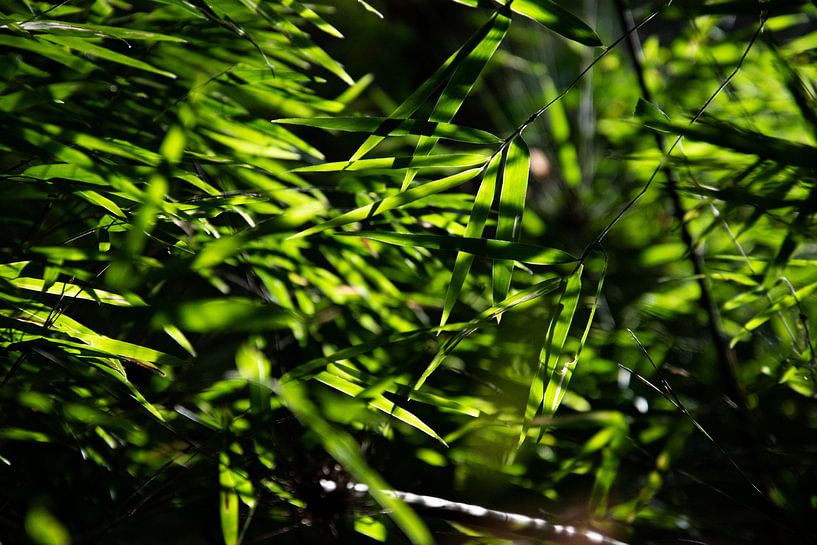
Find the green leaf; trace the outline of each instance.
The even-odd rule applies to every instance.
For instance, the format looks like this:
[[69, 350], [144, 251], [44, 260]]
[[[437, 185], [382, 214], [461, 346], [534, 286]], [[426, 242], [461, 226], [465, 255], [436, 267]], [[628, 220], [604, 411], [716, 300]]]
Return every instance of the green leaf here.
[[219, 483], [220, 487], [219, 500], [219, 512], [223, 538], [225, 545], [237, 545], [238, 541], [239, 515], [239, 506], [238, 495], [236, 491], [236, 481], [230, 466], [230, 462], [229, 455], [225, 452], [219, 453]]
[[361, 237], [390, 244], [411, 247], [420, 247], [440, 250], [459, 251], [477, 256], [495, 259], [513, 260], [535, 265], [557, 265], [575, 262], [576, 258], [561, 250], [525, 244], [478, 238], [389, 232], [358, 231], [346, 233], [338, 233], [339, 236]]
[[[452, 55], [415, 91], [399, 106], [389, 115], [390, 119], [398, 119], [407, 118], [420, 108], [425, 101], [448, 79], [463, 61], [468, 58], [494, 26], [496, 20], [492, 18], [472, 35], [461, 48]], [[349, 160], [359, 160], [381, 142], [385, 137], [375, 134], [367, 138]]]
[[63, 524], [51, 513], [42, 505], [36, 504], [27, 512], [25, 520], [25, 529], [28, 536], [36, 545], [70, 545], [71, 541], [70, 534]]
[[315, 11], [296, 0], [282, 0], [281, 3], [285, 6], [292, 7], [298, 15], [328, 35], [338, 38], [343, 38], [343, 34], [341, 32], [318, 15]]
[[380, 18], [382, 19], [384, 18], [383, 14], [376, 9], [370, 4], [364, 0], [357, 0], [357, 1], [360, 5], [364, 7], [365, 10], [376, 15]]
[[527, 289], [519, 291], [497, 304], [485, 310], [463, 327], [453, 336], [446, 340], [439, 349], [430, 363], [415, 383], [412, 390], [416, 391], [420, 389], [434, 371], [438, 368], [461, 341], [478, 330], [481, 325], [488, 321], [497, 319], [504, 313], [521, 304], [535, 299], [556, 290], [562, 283], [561, 278], [549, 278]]
[[[526, 197], [530, 164], [530, 156], [525, 142], [518, 135], [505, 150], [499, 207], [499, 213], [496, 234], [497, 240], [515, 241], [519, 239]], [[506, 260], [496, 260], [493, 265], [493, 303], [506, 299], [509, 291], [513, 272], [513, 262]]]
[[655, 118], [644, 120], [645, 124], [651, 128], [667, 131], [684, 136], [690, 139], [704, 142], [717, 146], [729, 149], [739, 153], [755, 155], [761, 158], [784, 164], [809, 168], [817, 167], [817, 147], [794, 141], [770, 136], [758, 132], [740, 128], [730, 123], [707, 116], [704, 116], [693, 125], [687, 125], [675, 124]]
[[[563, 349], [577, 308], [581, 290], [581, 278], [584, 267], [580, 265], [568, 278], [549, 325], [544, 344], [540, 354], [538, 366], [530, 387], [528, 401], [526, 407], [522, 432], [519, 438], [520, 447], [525, 438], [531, 422], [543, 408], [545, 392], [545, 376], [547, 375], [549, 383], [553, 380], [555, 370], [561, 358]], [[563, 369], [565, 375], [572, 372], [572, 367], [576, 365], [567, 364]]]
[[68, 47], [84, 55], [88, 55], [141, 70], [155, 73], [170, 78], [176, 78], [176, 75], [167, 71], [159, 69], [149, 64], [134, 58], [116, 52], [93, 43], [90, 40], [74, 37], [49, 34], [42, 38], [56, 44]]
[[412, 119], [373, 117], [335, 117], [333, 118], [285, 118], [274, 120], [274, 123], [314, 127], [329, 130], [336, 130], [352, 132], [363, 132], [381, 136], [420, 135], [468, 143], [489, 144], [495, 144], [501, 142], [500, 138], [488, 132], [468, 127], [447, 123]]
[[[481, 238], [494, 199], [502, 161], [502, 155], [497, 153], [491, 161], [475, 198], [470, 217], [463, 236], [467, 238]], [[451, 278], [448, 285], [444, 302], [440, 326], [445, 325], [461, 291], [474, 259], [474, 254], [459, 251], [457, 255]]]
[[153, 327], [158, 328], [173, 325], [185, 331], [204, 333], [209, 332], [241, 331], [246, 332], [286, 329], [300, 322], [300, 318], [293, 312], [272, 304], [263, 304], [246, 298], [234, 297], [233, 298], [211, 299], [181, 302], [162, 310], [157, 309], [152, 321]]
[[[597, 291], [577, 352], [572, 360], [568, 361], [559, 359], [556, 364], [559, 368], [554, 367], [545, 391], [542, 411], [542, 415], [546, 417], [552, 416], [556, 412], [564, 397], [576, 366], [577, 366], [591, 328], [597, 307], [602, 294], [604, 279], [606, 275], [606, 261], [605, 268], [602, 273], [597, 286]], [[557, 330], [554, 334], [560, 334], [561, 332]]]
[[[501, 11], [497, 11], [494, 15], [491, 26], [484, 38], [456, 68], [437, 101], [428, 120], [435, 122], [448, 122], [452, 120], [470, 92], [487, 63], [493, 56], [506, 34], [511, 22], [510, 17]], [[433, 151], [438, 139], [432, 136], [422, 136], [415, 149], [414, 156], [424, 156], [429, 154]], [[416, 175], [415, 169], [409, 169], [405, 175], [401, 190], [405, 191], [409, 186]]]
[[329, 229], [350, 223], [366, 220], [392, 209], [403, 205], [456, 187], [477, 176], [483, 169], [470, 169], [451, 176], [419, 185], [409, 190], [356, 209], [294, 235], [290, 238], [305, 237]]
[[[370, 402], [369, 400], [368, 405], [417, 429], [447, 446], [445, 442], [433, 429], [412, 413], [398, 406], [381, 394], [378, 394]], [[315, 375], [314, 379], [343, 393], [351, 397], [357, 397], [366, 391], [364, 387], [349, 381], [335, 374], [328, 371], [324, 371]]]
[[333, 162], [296, 168], [292, 172], [321, 172], [374, 170], [385, 171], [390, 171], [409, 168], [441, 168], [472, 167], [485, 163], [490, 156], [483, 154], [470, 153], [472, 154], [445, 154], [425, 156], [390, 157], [352, 161]]
[[422, 521], [404, 502], [385, 492], [389, 487], [378, 474], [367, 465], [359, 451], [359, 447], [349, 434], [330, 425], [321, 415], [320, 411], [307, 398], [301, 385], [295, 381], [284, 384], [278, 384], [275, 390], [288, 409], [307, 427], [312, 430], [327, 452], [336, 460], [359, 482], [368, 486], [368, 490], [374, 499], [389, 515], [415, 545], [432, 545], [434, 541], [430, 533]]
[[125, 40], [141, 40], [183, 43], [187, 41], [177, 36], [121, 27], [50, 20], [33, 20], [20, 23], [21, 28], [31, 32], [45, 32], [51, 35], [65, 33], [77, 36], [90, 35], [115, 38]]
[[[495, 0], [501, 4], [509, 3], [513, 11], [533, 20], [562, 36], [582, 44], [595, 47], [603, 45], [597, 34], [585, 23], [574, 15], [550, 0], [513, 0], [509, 2], [505, 0]], [[494, 1], [489, 0], [452, 0], [458, 3], [471, 7], [479, 7], [495, 9]]]

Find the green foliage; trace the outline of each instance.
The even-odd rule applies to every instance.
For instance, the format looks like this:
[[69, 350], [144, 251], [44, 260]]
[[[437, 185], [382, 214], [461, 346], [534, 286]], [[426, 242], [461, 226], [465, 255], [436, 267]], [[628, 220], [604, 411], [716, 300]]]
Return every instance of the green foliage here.
[[[551, 518], [637, 542], [807, 542], [815, 537], [813, 449], [817, 364], [814, 348], [817, 109], [814, 58], [817, 11], [808, 3], [699, 2], [631, 8], [622, 0], [578, 12], [564, 2], [461, 0], [386, 7], [386, 2], [94, 1], [56, 3], [0, 0], [0, 220], [4, 234], [0, 264], [0, 534], [11, 543], [253, 543], [273, 538], [283, 542], [486, 543], [522, 529], [478, 530], [479, 522], [414, 509], [387, 491], [391, 487]], [[367, 485], [371, 502], [345, 492], [349, 481]], [[388, 71], [366, 76], [369, 60], [386, 56]], [[389, 44], [370, 41], [383, 28], [393, 29]], [[400, 26], [418, 12], [424, 28]], [[333, 494], [317, 484], [323, 478], [339, 483]], [[404, 44], [430, 54], [405, 56]]]

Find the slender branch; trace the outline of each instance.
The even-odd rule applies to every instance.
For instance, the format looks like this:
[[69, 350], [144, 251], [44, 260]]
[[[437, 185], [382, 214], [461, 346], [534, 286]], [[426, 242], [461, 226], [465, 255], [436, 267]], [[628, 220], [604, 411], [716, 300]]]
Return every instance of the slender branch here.
[[[723, 330], [719, 310], [713, 298], [707, 280], [703, 255], [696, 250], [696, 246], [685, 219], [685, 210], [678, 191], [679, 178], [676, 172], [667, 162], [663, 160], [661, 168], [667, 180], [666, 188], [672, 205], [672, 213], [679, 225], [681, 239], [687, 249], [687, 253], [699, 285], [701, 306], [706, 310], [708, 328], [716, 350], [721, 377], [729, 396], [737, 405], [742, 413], [748, 414], [746, 395], [738, 379], [738, 364], [734, 351], [730, 348]], [[637, 32], [628, 33], [627, 47], [634, 67], [641, 93], [645, 100], [652, 102], [653, 98], [644, 75], [641, 44]], [[625, 31], [634, 26], [632, 13], [624, 0], [615, 0], [621, 24]], [[697, 120], [703, 112], [725, 86], [731, 78], [727, 78], [709, 98], [693, 119]], [[652, 131], [657, 146], [662, 153], [667, 153], [667, 144], [663, 134], [658, 131]]]
[[[576, 545], [628, 545], [628, 544], [606, 536], [598, 532], [569, 525], [557, 524], [541, 518], [531, 517], [516, 513], [495, 510], [476, 505], [452, 501], [437, 497], [395, 490], [385, 490], [384, 493], [405, 503], [420, 508], [429, 509], [501, 525], [506, 529], [513, 532], [530, 531], [536, 532], [537, 536], [545, 539], [560, 538], [570, 538], [570, 543]], [[369, 491], [369, 486], [361, 483], [348, 483], [348, 491], [358, 495], [366, 495]], [[326, 493], [336, 492], [338, 484], [331, 480], [321, 479], [320, 485]]]

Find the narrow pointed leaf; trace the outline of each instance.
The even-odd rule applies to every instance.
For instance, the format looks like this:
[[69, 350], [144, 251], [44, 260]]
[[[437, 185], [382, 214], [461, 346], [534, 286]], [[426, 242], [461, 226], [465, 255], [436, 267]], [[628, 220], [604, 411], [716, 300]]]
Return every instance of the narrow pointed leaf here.
[[545, 390], [544, 386], [546, 374], [549, 380], [553, 378], [553, 372], [560, 359], [578, 304], [581, 290], [581, 278], [583, 266], [579, 266], [573, 274], [568, 278], [549, 326], [544, 345], [540, 353], [538, 366], [530, 387], [528, 401], [526, 407], [522, 433], [520, 434], [519, 445], [523, 442], [531, 421], [536, 417], [543, 405]]
[[[503, 171], [496, 236], [497, 240], [517, 241], [520, 235], [522, 218], [525, 204], [530, 164], [530, 156], [526, 145], [520, 137], [516, 137], [507, 149], [503, 167]], [[496, 260], [493, 266], [493, 301], [497, 302], [505, 299], [510, 289], [513, 267], [513, 262], [508, 260]]]
[[576, 258], [561, 250], [525, 244], [478, 238], [435, 235], [388, 232], [358, 231], [349, 233], [339, 233], [343, 236], [362, 237], [394, 245], [410, 247], [420, 247], [440, 250], [459, 251], [477, 256], [495, 259], [512, 260], [534, 265], [555, 265], [575, 262]]
[[350, 223], [365, 220], [406, 204], [456, 187], [477, 176], [483, 170], [478, 168], [464, 171], [454, 175], [417, 186], [407, 191], [364, 206], [303, 231], [289, 238], [296, 238], [308, 236], [326, 230]]
[[350, 161], [333, 162], [296, 168], [292, 172], [324, 172], [378, 170], [383, 171], [390, 171], [408, 168], [443, 168], [472, 167], [485, 163], [489, 156], [484, 154], [446, 154], [423, 156], [391, 157]]
[[108, 61], [172, 78], [176, 77], [174, 73], [159, 69], [147, 63], [100, 46], [85, 39], [68, 36], [60, 36], [49, 34], [42, 38], [56, 44], [62, 45], [70, 48], [85, 55], [89, 54]]
[[236, 491], [236, 481], [230, 466], [229, 456], [226, 452], [221, 452], [219, 458], [219, 483], [220, 487], [219, 500], [220, 506], [219, 510], [222, 533], [225, 545], [237, 545], [238, 541], [239, 513], [239, 508], [238, 495]]
[[[464, 233], [464, 237], [471, 238], [481, 238], [495, 196], [502, 160], [501, 155], [497, 154], [491, 161], [475, 198], [470, 217]], [[457, 255], [451, 278], [446, 292], [440, 326], [445, 325], [458, 298], [473, 262], [474, 255], [459, 250]]]
[[287, 118], [274, 120], [275, 123], [315, 127], [327, 130], [335, 130], [353, 132], [364, 132], [382, 136], [419, 135], [469, 143], [490, 144], [500, 143], [500, 138], [488, 132], [468, 127], [447, 123], [412, 119], [373, 117], [337, 117], [335, 118]]
[[[400, 407], [382, 395], [377, 395], [367, 404], [371, 407], [381, 411], [417, 429], [447, 446], [445, 442], [433, 429], [412, 413]], [[351, 397], [356, 397], [365, 392], [365, 388], [333, 373], [324, 370], [313, 378], [318, 381], [339, 391]]]
[[[451, 75], [462, 62], [469, 56], [490, 30], [494, 22], [493, 18], [475, 32], [460, 49], [453, 54], [412, 94], [399, 106], [392, 113], [389, 118], [407, 118], [417, 110]], [[360, 159], [381, 142], [385, 137], [375, 134], [368, 137], [353, 155], [350, 160]]]
[[606, 273], [606, 264], [597, 286], [597, 291], [577, 352], [571, 361], [562, 361], [554, 370], [550, 378], [545, 391], [542, 411], [542, 415], [546, 417], [552, 416], [556, 411], [563, 400], [574, 371], [578, 363], [590, 331], [594, 317], [602, 292], [604, 280]]
[[[483, 39], [473, 50], [457, 67], [439, 97], [429, 118], [433, 122], [447, 122], [451, 121], [471, 91], [479, 76], [488, 62], [493, 56], [505, 36], [510, 25], [510, 17], [503, 10], [495, 13], [488, 32]], [[422, 136], [419, 141], [414, 152], [414, 156], [428, 155], [432, 152], [438, 140], [435, 136]], [[403, 192], [407, 189], [416, 175], [415, 169], [409, 169], [405, 175], [402, 187]]]
[[412, 390], [415, 391], [420, 389], [434, 371], [443, 363], [445, 359], [456, 347], [461, 341], [478, 330], [484, 323], [498, 318], [504, 313], [521, 304], [532, 300], [554, 291], [562, 284], [561, 278], [549, 278], [525, 290], [520, 291], [497, 304], [485, 310], [444, 343], [430, 363], [415, 383]]
[[[584, 45], [593, 46], [599, 46], [603, 45], [597, 34], [583, 21], [571, 13], [550, 0], [513, 0], [510, 4], [512, 11], [531, 19], [560, 35]], [[471, 7], [479, 7], [495, 9], [495, 3], [491, 0], [452, 0], [458, 3]], [[508, 0], [498, 0], [501, 4], [506, 4]]]
[[344, 38], [343, 34], [336, 28], [327, 22], [322, 18], [315, 11], [296, 0], [282, 0], [282, 4], [294, 9], [298, 15], [328, 35], [338, 38]]
[[738, 153], [755, 155], [761, 158], [779, 163], [810, 168], [817, 166], [817, 147], [803, 143], [775, 137], [738, 127], [730, 123], [710, 117], [704, 116], [693, 125], [676, 124], [656, 118], [649, 118], [641, 120], [650, 128], [668, 131], [695, 140], [730, 149]]

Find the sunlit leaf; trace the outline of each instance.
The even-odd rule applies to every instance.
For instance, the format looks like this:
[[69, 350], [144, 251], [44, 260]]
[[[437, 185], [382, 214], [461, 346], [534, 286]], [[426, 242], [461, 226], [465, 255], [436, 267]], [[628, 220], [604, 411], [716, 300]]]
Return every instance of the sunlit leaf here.
[[[496, 234], [496, 239], [516, 242], [519, 239], [527, 192], [530, 157], [527, 146], [521, 138], [517, 136], [505, 150], [501, 185], [498, 220]], [[495, 260], [493, 265], [492, 294], [494, 303], [504, 300], [509, 292], [513, 269], [513, 262], [506, 260]]]
[[469, 143], [492, 144], [499, 143], [500, 138], [486, 131], [449, 123], [411, 119], [372, 117], [332, 117], [330, 118], [286, 118], [273, 120], [276, 123], [307, 126], [321, 128], [327, 130], [334, 130], [356, 132], [364, 132], [382, 136], [413, 135], [430, 136]]
[[[581, 292], [583, 266], [579, 266], [568, 278], [549, 324], [536, 371], [531, 383], [524, 418], [523, 430], [519, 438], [520, 446], [523, 441], [531, 421], [542, 411], [552, 415], [551, 409], [555, 410], [563, 394], [563, 386], [575, 366], [575, 360], [562, 362], [562, 354], [578, 304]], [[554, 385], [551, 391], [551, 406], [544, 407], [546, 391], [545, 380]]]

